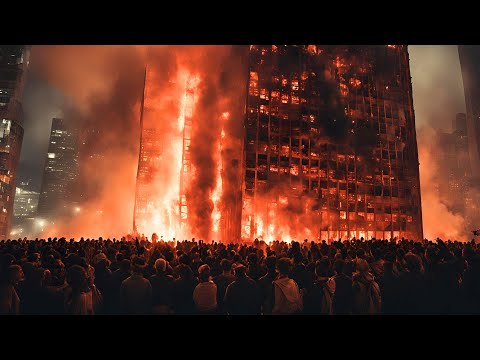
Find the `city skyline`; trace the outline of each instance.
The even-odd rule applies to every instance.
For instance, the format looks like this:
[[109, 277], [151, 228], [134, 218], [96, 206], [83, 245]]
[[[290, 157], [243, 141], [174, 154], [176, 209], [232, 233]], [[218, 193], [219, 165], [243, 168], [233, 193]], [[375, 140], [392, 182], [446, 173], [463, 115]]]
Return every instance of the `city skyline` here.
[[[430, 107], [425, 105], [424, 102], [418, 100], [418, 96], [424, 96], [426, 86], [424, 81], [423, 86], [421, 82], [415, 82], [415, 78], [426, 78], [429, 76], [423, 73], [422, 72], [429, 61], [423, 61], [423, 66], [417, 64], [422, 63], [421, 58], [431, 60], [432, 55], [436, 50], [438, 55], [439, 48], [443, 48], [439, 46], [435, 47], [431, 46], [426, 46], [422, 49], [419, 45], [415, 47], [409, 47], [410, 53], [410, 59], [414, 59], [411, 66], [412, 70], [413, 91], [415, 112], [417, 120], [417, 129], [426, 125], [433, 126], [438, 129], [443, 128], [448, 131], [449, 124], [442, 119], [448, 115], [443, 113], [442, 116], [438, 116], [438, 112], [433, 116], [437, 120], [431, 120], [429, 115], [421, 115], [424, 114], [428, 114], [429, 108], [426, 112], [425, 109]], [[50, 102], [59, 104], [63, 102], [60, 98], [68, 96], [68, 90], [61, 94], [57, 91], [52, 91], [49, 88], [44, 95], [40, 95], [44, 97], [44, 104]], [[461, 106], [461, 101], [457, 100], [463, 96], [458, 97], [456, 92], [452, 91], [453, 95], [450, 96], [451, 99], [447, 102], [446, 107], [455, 107], [455, 113], [462, 111]], [[436, 78], [440, 82], [439, 88], [442, 88], [441, 81], [446, 79], [445, 71], [441, 71], [438, 66], [434, 66], [437, 75], [442, 75]], [[455, 76], [452, 75], [450, 79], [444, 82], [452, 89], [458, 88], [458, 80], [455, 86], [451, 86], [456, 82], [452, 80]], [[446, 58], [448, 63], [452, 61], [452, 46], [448, 49], [444, 49], [444, 52], [449, 54]], [[37, 74], [33, 74], [34, 82], [36, 81], [42, 83], [40, 88], [45, 87], [45, 82], [38, 79], [38, 71]], [[32, 152], [31, 148], [27, 148], [22, 153], [22, 161], [28, 155], [24, 155]], [[57, 106], [57, 109], [49, 109], [50, 113], [54, 112], [57, 114], [61, 113], [60, 110], [61, 106]], [[38, 143], [44, 140], [30, 142], [29, 140], [28, 145], [37, 143], [37, 147], [35, 152], [38, 152]], [[79, 95], [77, 94], [74, 96], [69, 96], [70, 98], [69, 103], [74, 104], [75, 100], [74, 97]], [[457, 64], [452, 67], [452, 73], [459, 69], [459, 65]], [[20, 170], [25, 171], [25, 166]], [[415, 71], [419, 72], [415, 75]], [[419, 162], [423, 162], [421, 158]], [[83, 94], [79, 96], [85, 96]], [[443, 93], [442, 96], [446, 96]], [[444, 48], [449, 48], [444, 46]], [[453, 116], [455, 115], [449, 114]], [[35, 176], [34, 171], [33, 174]]]

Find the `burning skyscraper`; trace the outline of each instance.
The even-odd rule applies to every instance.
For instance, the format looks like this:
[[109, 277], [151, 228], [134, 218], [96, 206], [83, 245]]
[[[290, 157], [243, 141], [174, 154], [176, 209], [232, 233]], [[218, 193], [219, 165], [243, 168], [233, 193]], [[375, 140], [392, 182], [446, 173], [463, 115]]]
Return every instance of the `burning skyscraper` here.
[[480, 46], [476, 45], [459, 45], [458, 49], [462, 75], [465, 96], [465, 100], [467, 116], [467, 126], [469, 149], [473, 176], [476, 182], [480, 182], [480, 69], [478, 65], [480, 62]]
[[[191, 171], [189, 150], [195, 85], [196, 79], [183, 72], [178, 78], [162, 84], [159, 73], [155, 72], [150, 66], [145, 69], [145, 81], [141, 109], [140, 129], [141, 134], [139, 159], [136, 186], [134, 217], [134, 231], [138, 231], [149, 236], [154, 232], [159, 232], [167, 238], [172, 238], [179, 234], [184, 234], [186, 230], [188, 213], [185, 193]], [[161, 98], [161, 92], [167, 86], [173, 94], [181, 93], [178, 105], [166, 98]], [[163, 106], [178, 106], [177, 111], [164, 111]], [[170, 114], [175, 114], [176, 118], [169, 118]], [[172, 134], [167, 139], [165, 133]]]
[[4, 239], [9, 236], [11, 220], [13, 212], [13, 205], [15, 193], [15, 182], [23, 137], [23, 129], [22, 124], [23, 120], [22, 97], [30, 50], [29, 47], [17, 45], [0, 45], [0, 163], [0, 239]]
[[422, 240], [422, 224], [418, 158], [408, 52], [405, 45], [366, 46], [325, 46], [321, 45], [287, 46], [250, 46], [250, 66], [246, 121], [244, 190], [242, 220], [242, 238], [247, 239], [344, 239], [354, 237], [375, 238], [405, 237]]
[[[368, 46], [271, 45], [265, 46], [203, 48], [191, 49], [202, 61], [176, 56], [176, 65], [167, 71], [147, 69], [142, 107], [142, 124], [135, 215], [135, 225], [140, 233], [160, 232], [165, 238], [195, 236], [205, 239], [211, 236], [222, 241], [292, 239], [382, 238], [403, 237], [419, 240], [423, 238], [417, 147], [407, 46], [400, 45]], [[218, 56], [207, 56], [211, 51]]]

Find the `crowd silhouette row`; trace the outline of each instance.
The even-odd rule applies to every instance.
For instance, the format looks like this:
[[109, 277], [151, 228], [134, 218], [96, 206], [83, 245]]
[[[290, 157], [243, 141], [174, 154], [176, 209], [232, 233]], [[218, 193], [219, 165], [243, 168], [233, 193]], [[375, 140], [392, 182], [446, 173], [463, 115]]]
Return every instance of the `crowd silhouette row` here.
[[166, 315], [170, 314], [191, 315], [216, 314], [227, 315], [302, 315], [455, 314], [480, 314], [480, 246], [473, 242], [465, 243], [443, 240], [416, 242], [403, 239], [385, 240], [356, 240], [336, 241], [329, 244], [305, 241], [288, 243], [276, 241], [269, 244], [256, 240], [250, 244], [228, 244], [198, 241], [164, 242], [140, 240], [82, 239], [78, 241], [54, 238], [46, 240], [9, 240], [0, 242], [0, 315], [61, 314], [81, 315], [98, 314]]

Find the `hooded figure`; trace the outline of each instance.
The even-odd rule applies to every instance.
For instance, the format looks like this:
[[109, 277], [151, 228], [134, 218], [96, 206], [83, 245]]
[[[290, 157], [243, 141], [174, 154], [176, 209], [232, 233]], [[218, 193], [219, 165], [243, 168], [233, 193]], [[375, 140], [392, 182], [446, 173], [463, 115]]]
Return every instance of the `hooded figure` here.
[[290, 260], [287, 258], [283, 258], [278, 261], [277, 266], [279, 273], [279, 275], [277, 279], [273, 281], [273, 289], [274, 305], [272, 310], [272, 314], [288, 315], [301, 313], [303, 307], [302, 298], [298, 286], [296, 282], [288, 277], [288, 275], [290, 268]]
[[379, 286], [370, 270], [368, 263], [363, 259], [358, 259], [356, 262], [356, 268], [357, 272], [352, 277], [353, 285], [354, 298], [353, 307], [353, 314], [362, 315], [375, 315], [380, 313], [381, 309], [381, 299]]

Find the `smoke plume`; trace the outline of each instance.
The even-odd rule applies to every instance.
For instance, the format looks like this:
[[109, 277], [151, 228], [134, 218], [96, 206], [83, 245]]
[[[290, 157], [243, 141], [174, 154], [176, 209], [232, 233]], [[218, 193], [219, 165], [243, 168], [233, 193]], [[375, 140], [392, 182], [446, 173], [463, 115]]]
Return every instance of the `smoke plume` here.
[[467, 239], [464, 229], [464, 220], [461, 215], [450, 212], [447, 206], [439, 194], [437, 186], [439, 181], [448, 181], [448, 174], [440, 173], [439, 152], [444, 150], [440, 147], [436, 146], [435, 139], [436, 139], [435, 132], [431, 127], [425, 126], [421, 126], [417, 131], [420, 165], [421, 195], [422, 193], [422, 208], [424, 231], [424, 237], [432, 240], [438, 237], [445, 240], [448, 239], [465, 241]]
[[[63, 110], [65, 119], [72, 122], [81, 129], [80, 174], [76, 195], [81, 210], [72, 218], [59, 220], [44, 234], [50, 236], [120, 236], [131, 232], [140, 136], [139, 121], [145, 66], [152, 81], [147, 83], [144, 116], [144, 127], [155, 130], [156, 141], [161, 148], [160, 156], [150, 168], [150, 192], [155, 200], [155, 219], [148, 219], [148, 223], [161, 228], [155, 231], [166, 233], [178, 208], [179, 177], [181, 164], [182, 131], [184, 84], [192, 76], [197, 78], [190, 150], [193, 173], [187, 192], [190, 231], [205, 239], [211, 235], [213, 203], [212, 194], [217, 184], [216, 169], [221, 160], [219, 149], [222, 130], [225, 134], [222, 146], [226, 154], [235, 155], [237, 140], [241, 139], [243, 102], [238, 96], [246, 88], [245, 59], [240, 57], [244, 47], [226, 46], [36, 46], [32, 54], [32, 70], [47, 83], [60, 91], [70, 100], [71, 106]], [[232, 174], [238, 169], [239, 154], [225, 165], [224, 194], [237, 185], [238, 177]], [[220, 203], [228, 203], [229, 197], [225, 194]], [[139, 231], [150, 231], [151, 227]]]

